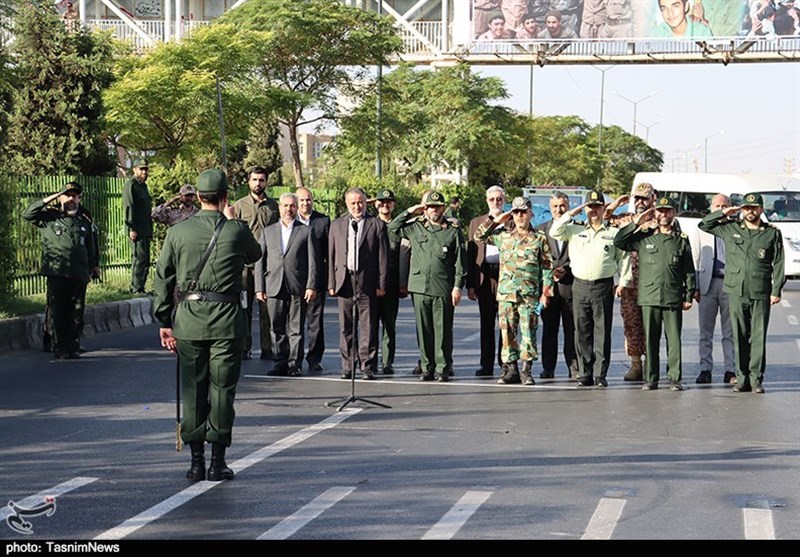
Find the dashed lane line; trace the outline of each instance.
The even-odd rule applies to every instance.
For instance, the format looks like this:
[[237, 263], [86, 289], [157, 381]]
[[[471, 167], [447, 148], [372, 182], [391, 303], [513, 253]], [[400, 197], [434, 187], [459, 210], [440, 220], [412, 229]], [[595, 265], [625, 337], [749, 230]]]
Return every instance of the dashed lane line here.
[[335, 487], [327, 490], [322, 494], [296, 512], [286, 518], [277, 525], [260, 535], [256, 540], [285, 540], [295, 533], [353, 491], [356, 487]]
[[455, 535], [477, 509], [488, 499], [492, 492], [488, 491], [469, 491], [430, 529], [426, 533], [422, 539], [427, 540], [449, 540]]
[[586, 540], [609, 540], [618, 522], [626, 502], [626, 499], [610, 498], [602, 498], [599, 502], [581, 539]]
[[[221, 483], [221, 482], [200, 481], [145, 511], [98, 535], [94, 540], [116, 540], [125, 538], [137, 530], [160, 518], [169, 512], [179, 507]], [[299, 443], [322, 431], [332, 428], [362, 410], [358, 408], [350, 408], [337, 413], [316, 424], [302, 430], [257, 451], [229, 465], [231, 469], [238, 473], [268, 457]]]
[[743, 508], [744, 532], [745, 540], [775, 540], [775, 535], [771, 509], [759, 508]]

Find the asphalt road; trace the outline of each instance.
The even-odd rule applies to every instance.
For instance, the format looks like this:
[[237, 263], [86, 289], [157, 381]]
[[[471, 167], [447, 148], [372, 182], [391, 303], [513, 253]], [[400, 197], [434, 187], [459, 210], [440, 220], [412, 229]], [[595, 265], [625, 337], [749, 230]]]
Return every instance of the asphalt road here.
[[[267, 377], [271, 363], [255, 359], [244, 363], [238, 394], [234, 442], [227, 459], [238, 475], [232, 482], [190, 484], [184, 477], [189, 458], [188, 449], [177, 453], [175, 359], [160, 347], [155, 326], [98, 335], [85, 341], [89, 351], [81, 361], [56, 361], [42, 351], [4, 354], [0, 370], [4, 448], [0, 462], [0, 492], [10, 506], [0, 507], [0, 536], [8, 552], [55, 552], [48, 540], [108, 541], [165, 540], [561, 540], [681, 540], [800, 539], [800, 283], [790, 281], [781, 304], [774, 307], [770, 326], [765, 395], [735, 392], [721, 383], [722, 367], [718, 364], [712, 385], [697, 385], [697, 309], [685, 314], [683, 344], [685, 392], [645, 391], [621, 379], [627, 367], [618, 307], [608, 388], [579, 388], [566, 379], [566, 369], [560, 361], [556, 380], [538, 380], [534, 387], [498, 385], [495, 379], [475, 379], [479, 349], [476, 304], [465, 299], [456, 311], [455, 377], [451, 383], [420, 383], [411, 372], [417, 359], [413, 315], [409, 301], [401, 305], [397, 375], [353, 383], [339, 379], [335, 299], [326, 308], [327, 349], [323, 372], [296, 378]], [[340, 403], [355, 393], [356, 399], [339, 411]]]

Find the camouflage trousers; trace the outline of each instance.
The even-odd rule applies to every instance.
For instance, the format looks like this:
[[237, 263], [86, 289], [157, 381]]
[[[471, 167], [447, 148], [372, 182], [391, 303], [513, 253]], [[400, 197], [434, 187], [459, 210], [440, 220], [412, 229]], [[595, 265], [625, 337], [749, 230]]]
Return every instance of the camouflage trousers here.
[[638, 292], [636, 288], [624, 288], [620, 300], [620, 311], [624, 328], [625, 347], [627, 355], [631, 357], [640, 357], [644, 355], [646, 350], [644, 327], [641, 307], [637, 303]]
[[502, 342], [501, 358], [503, 363], [512, 363], [519, 360], [528, 361], [538, 360], [538, 354], [536, 340], [536, 334], [538, 326], [538, 317], [534, 311], [538, 301], [535, 297], [530, 299], [524, 298], [520, 301], [513, 302], [503, 301], [498, 301], [498, 316]]

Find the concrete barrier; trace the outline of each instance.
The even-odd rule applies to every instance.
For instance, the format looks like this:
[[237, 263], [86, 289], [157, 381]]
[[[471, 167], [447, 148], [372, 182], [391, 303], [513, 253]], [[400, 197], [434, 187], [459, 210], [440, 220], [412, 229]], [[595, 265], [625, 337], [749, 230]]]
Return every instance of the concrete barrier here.
[[[152, 298], [145, 297], [89, 306], [86, 307], [84, 319], [84, 336], [90, 337], [101, 333], [144, 326], [154, 322], [152, 314]], [[43, 336], [44, 322], [44, 313], [0, 320], [0, 354], [18, 350], [41, 349]]]

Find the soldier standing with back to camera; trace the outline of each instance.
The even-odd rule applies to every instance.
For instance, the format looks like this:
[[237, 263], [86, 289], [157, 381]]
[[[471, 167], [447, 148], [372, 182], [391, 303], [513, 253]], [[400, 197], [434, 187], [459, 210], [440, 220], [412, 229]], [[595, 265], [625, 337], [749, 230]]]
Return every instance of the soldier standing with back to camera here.
[[[247, 330], [246, 316], [241, 304], [243, 266], [257, 262], [262, 250], [244, 222], [226, 219], [222, 211], [227, 207], [227, 178], [222, 170], [212, 169], [199, 174], [197, 188], [202, 208], [194, 217], [179, 223], [169, 229], [156, 267], [154, 315], [161, 325], [159, 333], [162, 346], [178, 354], [183, 407], [180, 438], [191, 447], [191, 466], [185, 477], [192, 481], [217, 481], [233, 479], [234, 473], [225, 463], [225, 451], [231, 444], [234, 419], [234, 403]], [[206, 441], [212, 445], [212, 459], [206, 475], [204, 451]], [[176, 286], [180, 294], [176, 312], [174, 293]], [[219, 234], [212, 249], [207, 250], [215, 233]], [[208, 259], [202, 264], [204, 254], [208, 251]]]
[[[98, 254], [95, 243], [96, 237], [90, 221], [82, 214], [80, 206], [81, 185], [76, 182], [70, 182], [60, 191], [32, 203], [21, 216], [42, 230], [42, 264], [40, 273], [47, 277], [47, 304], [52, 320], [52, 334], [56, 359], [74, 359], [79, 357], [78, 349], [83, 320], [86, 288], [91, 278], [99, 275]], [[58, 206], [50, 206], [54, 201], [58, 201]]]
[[[785, 258], [782, 235], [778, 228], [762, 221], [763, 197], [758, 192], [745, 195], [740, 206], [729, 207], [709, 214], [698, 225], [700, 229], [724, 240], [726, 261], [723, 285], [729, 299], [736, 363], [737, 383], [732, 389], [736, 392], [749, 392], [764, 393], [763, 380], [766, 366], [765, 349], [771, 306], [780, 302], [782, 289], [785, 279]], [[741, 220], [733, 217], [741, 211]]]
[[453, 368], [453, 330], [455, 306], [459, 303], [466, 276], [465, 245], [463, 235], [459, 229], [444, 218], [445, 204], [444, 196], [440, 192], [431, 190], [424, 194], [420, 204], [411, 207], [394, 218], [388, 227], [390, 232], [410, 241], [412, 253], [408, 289], [411, 294], [417, 327], [417, 334], [422, 370], [420, 381], [431, 381], [437, 376], [439, 382], [448, 382]]

